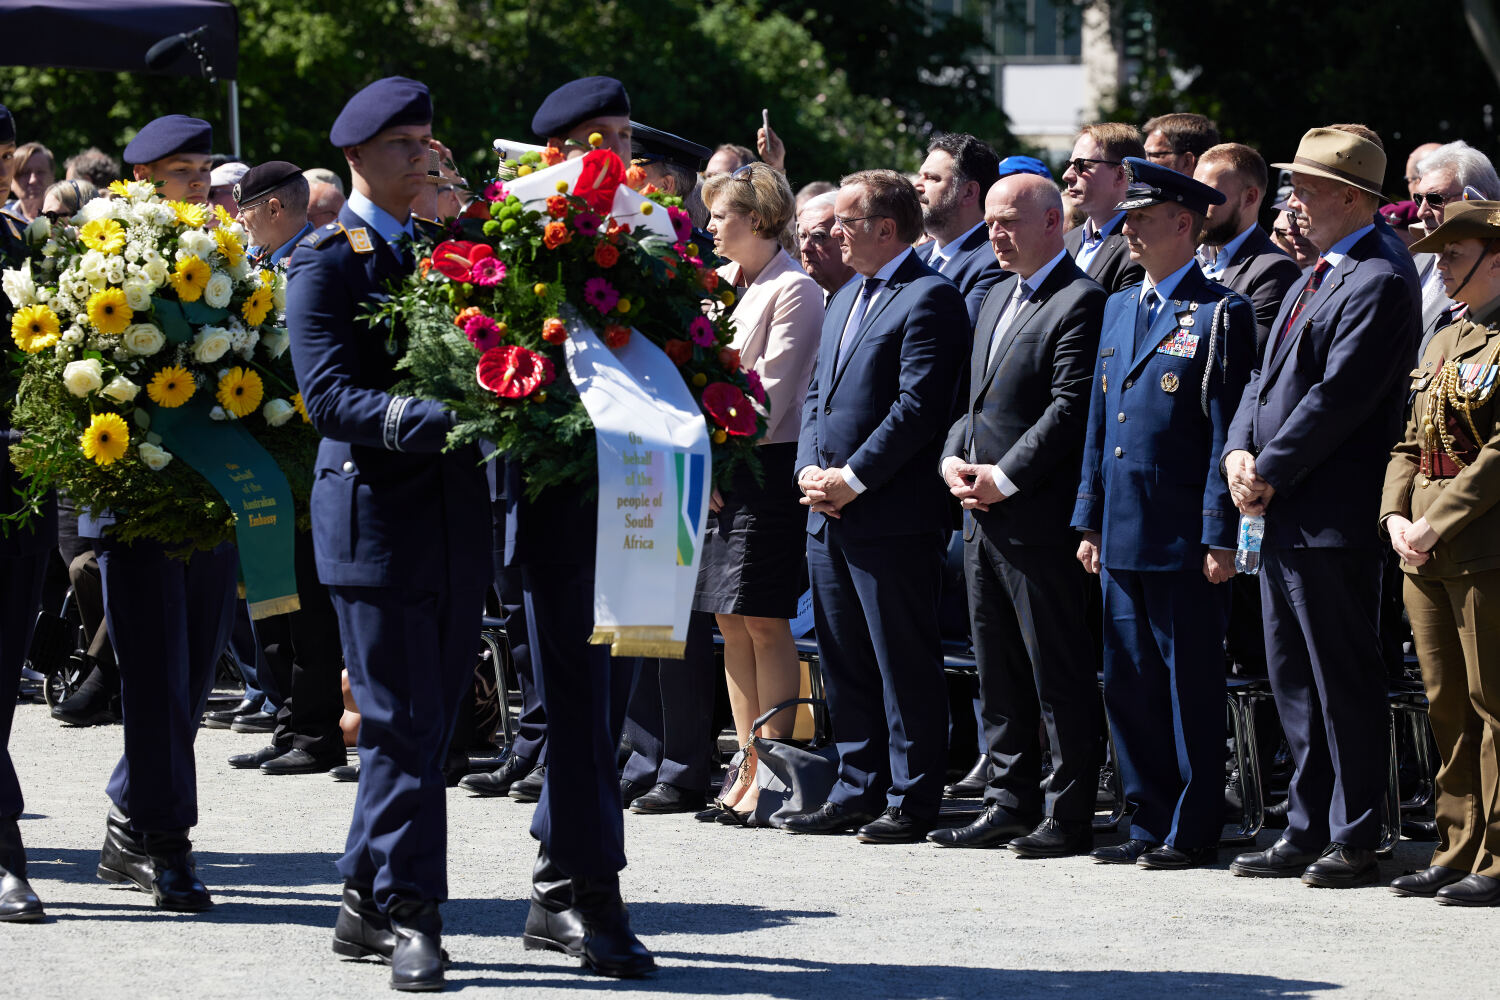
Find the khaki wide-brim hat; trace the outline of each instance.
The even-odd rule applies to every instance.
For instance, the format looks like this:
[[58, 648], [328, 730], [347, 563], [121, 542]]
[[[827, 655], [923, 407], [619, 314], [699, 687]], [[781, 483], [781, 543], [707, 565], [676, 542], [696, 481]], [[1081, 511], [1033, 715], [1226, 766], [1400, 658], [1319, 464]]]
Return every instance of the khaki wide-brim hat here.
[[1293, 162], [1272, 163], [1272, 167], [1336, 180], [1380, 197], [1387, 161], [1384, 150], [1375, 143], [1349, 132], [1331, 128], [1314, 128], [1305, 133], [1300, 142]]
[[1466, 239], [1500, 239], [1500, 201], [1473, 200], [1449, 203], [1445, 208], [1443, 223], [1435, 230], [1410, 246], [1411, 252], [1439, 252], [1450, 242]]

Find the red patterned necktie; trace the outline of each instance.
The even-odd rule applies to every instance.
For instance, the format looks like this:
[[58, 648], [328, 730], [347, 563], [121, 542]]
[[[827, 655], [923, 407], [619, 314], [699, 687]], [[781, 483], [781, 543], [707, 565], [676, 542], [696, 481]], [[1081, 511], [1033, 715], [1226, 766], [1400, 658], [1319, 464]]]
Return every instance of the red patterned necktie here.
[[1278, 350], [1295, 325], [1305, 307], [1315, 295], [1331, 266], [1325, 258], [1320, 256], [1308, 282], [1300, 294], [1288, 318], [1287, 322], [1279, 334], [1273, 351]]

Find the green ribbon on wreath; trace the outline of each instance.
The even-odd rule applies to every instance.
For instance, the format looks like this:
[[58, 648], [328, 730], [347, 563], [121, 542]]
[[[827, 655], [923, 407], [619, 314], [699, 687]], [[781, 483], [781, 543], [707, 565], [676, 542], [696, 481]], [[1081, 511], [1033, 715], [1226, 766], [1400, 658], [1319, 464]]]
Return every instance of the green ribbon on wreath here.
[[237, 419], [214, 421], [209, 415], [213, 402], [212, 393], [199, 390], [183, 407], [165, 408], [149, 403], [142, 404], [151, 417], [150, 430], [161, 437], [167, 449], [204, 477], [224, 499], [236, 516], [235, 530], [242, 576], [252, 618], [259, 619], [298, 610], [299, 604], [293, 561], [295, 518], [291, 489], [276, 462]]

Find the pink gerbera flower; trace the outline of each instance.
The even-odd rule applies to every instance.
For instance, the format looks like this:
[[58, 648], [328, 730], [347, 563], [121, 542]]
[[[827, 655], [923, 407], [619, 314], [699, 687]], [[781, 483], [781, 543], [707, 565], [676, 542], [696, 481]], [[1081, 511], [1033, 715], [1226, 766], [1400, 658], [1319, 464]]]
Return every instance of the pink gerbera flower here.
[[584, 297], [586, 302], [593, 306], [602, 314], [607, 313], [614, 308], [620, 298], [618, 291], [605, 279], [596, 277], [588, 279], [584, 286]]
[[693, 226], [691, 218], [687, 212], [677, 207], [668, 207], [669, 220], [672, 222], [677, 240], [685, 243], [693, 237]]
[[752, 394], [759, 403], [764, 405], [766, 401], [766, 396], [761, 378], [755, 370], [746, 368], [745, 374]]
[[466, 337], [479, 351], [484, 352], [496, 347], [500, 346], [502, 334], [497, 322], [487, 316], [479, 315], [472, 317], [466, 321], [463, 330]]
[[487, 287], [496, 285], [503, 281], [506, 275], [506, 265], [496, 257], [484, 257], [473, 264], [471, 268], [470, 281], [474, 285]]
[[688, 331], [691, 339], [694, 343], [705, 347], [712, 346], [716, 339], [712, 322], [706, 317], [700, 316], [693, 319], [689, 325]]
[[588, 238], [597, 236], [602, 225], [602, 219], [597, 215], [583, 210], [573, 217], [573, 223], [575, 228], [581, 236]]
[[485, 200], [491, 202], [503, 202], [508, 196], [508, 192], [504, 185], [498, 181], [493, 181], [487, 185], [483, 190], [482, 195]]

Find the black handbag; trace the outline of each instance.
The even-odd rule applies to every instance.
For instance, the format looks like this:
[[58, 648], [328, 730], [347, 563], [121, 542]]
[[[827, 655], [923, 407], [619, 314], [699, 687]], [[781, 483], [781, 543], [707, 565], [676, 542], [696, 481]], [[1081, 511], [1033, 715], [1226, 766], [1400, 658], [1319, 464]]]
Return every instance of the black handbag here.
[[802, 703], [827, 708], [824, 699], [796, 698], [784, 701], [755, 720], [751, 729], [751, 741], [758, 759], [756, 778], [760, 791], [755, 811], [755, 825], [780, 828], [786, 817], [816, 809], [826, 801], [837, 780], [838, 754], [835, 745], [816, 739], [812, 742], [790, 739], [775, 739], [759, 735], [759, 731], [777, 712]]

